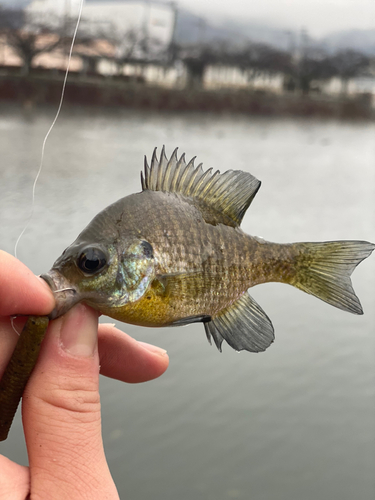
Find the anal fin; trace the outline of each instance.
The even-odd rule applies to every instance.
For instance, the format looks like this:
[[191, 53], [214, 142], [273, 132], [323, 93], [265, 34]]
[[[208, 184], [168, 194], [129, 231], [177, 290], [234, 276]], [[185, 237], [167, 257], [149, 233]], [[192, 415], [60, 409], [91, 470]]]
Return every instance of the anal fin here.
[[244, 295], [229, 307], [221, 311], [219, 315], [212, 317], [210, 321], [204, 323], [206, 335], [211, 344], [211, 336], [220, 352], [223, 340], [225, 340], [231, 347], [237, 351], [246, 350], [252, 352], [261, 352], [268, 348], [274, 339], [274, 330], [271, 322], [269, 318], [251, 296], [246, 292]]

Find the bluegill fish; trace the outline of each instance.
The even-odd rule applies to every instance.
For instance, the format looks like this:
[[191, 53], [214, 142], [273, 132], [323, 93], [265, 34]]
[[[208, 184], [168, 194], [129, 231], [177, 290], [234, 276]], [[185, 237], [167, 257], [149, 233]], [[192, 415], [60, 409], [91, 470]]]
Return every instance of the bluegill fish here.
[[144, 172], [141, 176], [142, 191], [123, 198], [100, 212], [56, 261], [50, 271], [42, 276], [56, 293], [56, 307], [51, 316], [51, 320], [63, 314], [77, 302], [82, 301], [110, 317], [132, 324], [153, 327], [203, 322], [208, 341], [213, 340], [220, 351], [224, 339], [234, 350], [263, 351], [274, 341], [274, 329], [268, 316], [249, 294], [248, 289], [260, 283], [271, 282], [287, 283], [315, 296], [340, 309], [362, 315], [362, 308], [351, 284], [350, 276], [357, 265], [374, 251], [375, 245], [362, 241], [339, 241], [320, 243], [277, 244], [245, 234], [240, 228], [242, 218], [260, 188], [260, 181], [248, 173], [232, 170], [223, 173], [203, 170], [202, 165], [194, 166], [194, 159], [186, 164], [184, 155], [178, 158], [176, 149], [168, 161], [163, 147], [159, 161], [155, 150], [149, 167], [146, 159]]

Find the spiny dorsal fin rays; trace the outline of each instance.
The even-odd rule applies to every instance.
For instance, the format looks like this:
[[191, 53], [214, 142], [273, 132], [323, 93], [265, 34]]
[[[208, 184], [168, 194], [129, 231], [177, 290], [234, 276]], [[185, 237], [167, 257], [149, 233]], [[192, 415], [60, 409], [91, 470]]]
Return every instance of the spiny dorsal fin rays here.
[[[170, 181], [177, 164], [178, 160], [177, 155], [177, 150], [176, 148], [172, 154], [171, 158], [167, 165], [164, 175], [164, 177], [162, 185], [162, 189], [163, 191], [167, 190], [167, 186], [169, 186]], [[182, 156], [180, 161], [183, 160], [184, 162], [184, 160]]]
[[170, 176], [168, 180], [169, 182], [164, 185], [164, 191], [169, 192], [179, 192], [178, 188], [178, 184], [180, 176], [187, 167], [185, 160], [183, 155], [180, 159], [181, 160], [177, 160], [177, 150], [175, 150], [176, 156], [176, 162], [173, 162], [170, 169]]
[[261, 183], [249, 173], [234, 170], [230, 170], [222, 174], [218, 171], [214, 172], [212, 168], [204, 171], [201, 164], [194, 166], [195, 157], [186, 164], [184, 153], [178, 160], [177, 147], [168, 161], [163, 145], [159, 162], [156, 153], [156, 147], [153, 153], [150, 168], [145, 157], [144, 177], [141, 173], [142, 189], [177, 193], [196, 200], [205, 205], [230, 218], [236, 225], [240, 224], [247, 209], [257, 192]]
[[147, 189], [147, 184], [149, 177], [150, 168], [147, 161], [147, 157], [145, 155], [144, 160], [144, 176], [142, 171], [141, 173], [141, 181], [142, 189], [143, 191]]

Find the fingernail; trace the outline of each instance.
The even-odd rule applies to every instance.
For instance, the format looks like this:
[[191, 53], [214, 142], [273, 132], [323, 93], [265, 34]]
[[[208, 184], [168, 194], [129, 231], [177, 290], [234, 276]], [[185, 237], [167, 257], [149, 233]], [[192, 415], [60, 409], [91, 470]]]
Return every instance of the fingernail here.
[[167, 351], [163, 349], [153, 345], [146, 343], [142, 342], [138, 342], [138, 344], [148, 351], [161, 356], [165, 356], [167, 355]]
[[97, 343], [97, 331], [98, 327], [97, 316], [85, 306], [81, 304], [78, 304], [65, 314], [62, 318], [62, 324], [60, 332], [60, 339], [62, 348], [71, 355], [81, 357], [92, 357], [95, 351]]

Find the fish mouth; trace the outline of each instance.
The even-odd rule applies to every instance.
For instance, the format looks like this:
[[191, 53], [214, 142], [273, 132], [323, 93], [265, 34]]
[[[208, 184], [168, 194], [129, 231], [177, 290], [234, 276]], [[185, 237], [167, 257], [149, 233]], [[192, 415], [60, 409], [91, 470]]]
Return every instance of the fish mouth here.
[[40, 276], [44, 280], [45, 280], [51, 289], [54, 295], [56, 306], [48, 316], [50, 320], [58, 318], [64, 314], [82, 299], [77, 291], [65, 277], [55, 270], [50, 270], [49, 272]]

